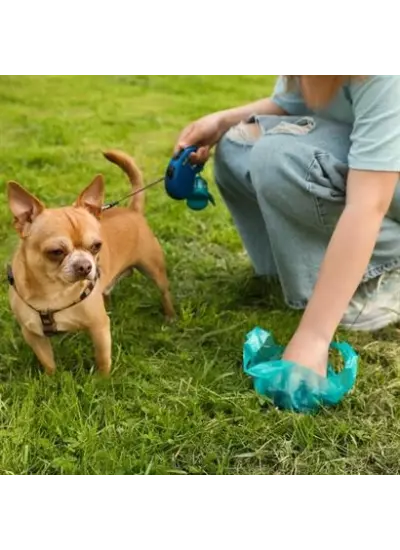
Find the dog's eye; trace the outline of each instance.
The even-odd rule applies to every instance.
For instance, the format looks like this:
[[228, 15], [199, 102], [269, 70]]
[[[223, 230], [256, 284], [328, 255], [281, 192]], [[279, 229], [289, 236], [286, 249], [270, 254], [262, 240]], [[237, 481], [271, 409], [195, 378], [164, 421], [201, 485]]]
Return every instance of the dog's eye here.
[[91, 246], [90, 250], [93, 255], [98, 254], [102, 246], [102, 243], [100, 242], [96, 242]]
[[61, 260], [65, 255], [65, 253], [63, 249], [59, 248], [60, 249], [52, 249], [47, 251], [47, 255], [48, 255], [50, 259], [57, 260]]

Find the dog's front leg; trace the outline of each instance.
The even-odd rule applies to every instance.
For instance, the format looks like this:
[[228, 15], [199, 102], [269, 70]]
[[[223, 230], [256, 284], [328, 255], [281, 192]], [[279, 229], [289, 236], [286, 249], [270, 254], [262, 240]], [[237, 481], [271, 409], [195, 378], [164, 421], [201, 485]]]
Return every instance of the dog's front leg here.
[[105, 314], [101, 321], [101, 324], [97, 324], [89, 328], [89, 332], [92, 339], [95, 351], [96, 366], [100, 373], [106, 376], [109, 374], [111, 367], [111, 342], [110, 321], [107, 315]]
[[39, 336], [31, 332], [25, 328], [22, 328], [22, 333], [24, 338], [26, 342], [33, 350], [44, 369], [47, 375], [51, 375], [55, 373], [56, 368], [52, 346], [48, 338], [43, 336]]

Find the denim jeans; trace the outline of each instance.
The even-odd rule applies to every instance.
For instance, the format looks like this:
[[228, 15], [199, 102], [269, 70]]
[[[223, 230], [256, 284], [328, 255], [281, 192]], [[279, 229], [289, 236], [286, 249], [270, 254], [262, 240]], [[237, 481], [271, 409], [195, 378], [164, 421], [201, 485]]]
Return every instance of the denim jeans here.
[[[261, 136], [249, 134], [248, 125], [242, 124], [233, 128], [221, 139], [216, 149], [214, 166], [216, 183], [231, 214], [257, 275], [278, 276], [286, 301], [289, 306], [300, 309], [304, 308], [312, 294], [321, 264], [333, 232], [345, 205], [348, 168], [347, 161], [350, 148], [351, 126], [315, 117], [295, 117], [261, 116], [249, 120], [259, 127]], [[383, 222], [374, 252], [364, 276], [363, 282], [377, 277], [400, 266], [400, 187], [398, 186], [390, 209]], [[343, 278], [347, 274], [344, 265]]]

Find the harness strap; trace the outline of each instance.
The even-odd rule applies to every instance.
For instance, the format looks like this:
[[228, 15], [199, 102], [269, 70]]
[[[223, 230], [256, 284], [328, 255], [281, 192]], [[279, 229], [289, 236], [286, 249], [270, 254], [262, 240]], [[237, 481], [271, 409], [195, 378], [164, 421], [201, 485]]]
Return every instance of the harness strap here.
[[15, 278], [10, 264], [7, 267], [7, 279], [10, 286], [12, 286], [19, 297], [23, 302], [40, 316], [43, 332], [46, 337], [50, 337], [60, 333], [57, 328], [57, 325], [54, 318], [54, 314], [67, 310], [80, 303], [90, 296], [95, 287], [100, 276], [100, 272], [98, 266], [94, 281], [90, 281], [80, 295], [78, 299], [66, 307], [54, 310], [39, 310], [33, 307], [33, 306], [23, 299], [18, 290], [15, 283]]

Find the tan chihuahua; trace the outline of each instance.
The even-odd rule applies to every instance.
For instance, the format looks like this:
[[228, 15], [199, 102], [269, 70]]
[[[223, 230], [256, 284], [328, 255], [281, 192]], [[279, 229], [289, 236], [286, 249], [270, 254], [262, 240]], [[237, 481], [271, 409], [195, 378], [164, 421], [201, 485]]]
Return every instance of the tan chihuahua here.
[[[114, 208], [103, 212], [104, 184], [102, 176], [97, 176], [89, 186], [82, 192], [73, 206], [49, 210], [37, 199], [15, 182], [8, 182], [8, 200], [10, 209], [14, 217], [14, 225], [20, 237], [20, 243], [8, 272], [10, 305], [21, 327], [24, 338], [34, 351], [47, 374], [53, 374], [56, 366], [49, 337], [55, 333], [82, 330], [88, 331], [94, 344], [97, 369], [104, 374], [109, 374], [111, 366], [111, 345], [110, 322], [104, 304], [104, 298], [108, 296], [116, 282], [136, 268], [154, 280], [162, 293], [164, 310], [167, 317], [172, 318], [174, 314], [162, 249], [144, 218], [144, 192], [134, 195], [127, 208]], [[120, 167], [128, 176], [134, 192], [143, 187], [142, 176], [133, 159], [118, 150], [105, 153], [106, 158]]]

